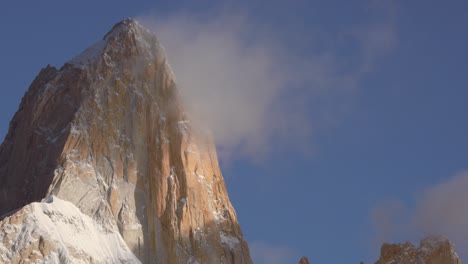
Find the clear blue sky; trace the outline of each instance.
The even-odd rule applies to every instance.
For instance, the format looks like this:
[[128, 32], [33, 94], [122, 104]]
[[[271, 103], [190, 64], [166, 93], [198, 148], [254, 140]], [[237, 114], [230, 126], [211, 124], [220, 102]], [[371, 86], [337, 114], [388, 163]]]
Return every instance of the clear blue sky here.
[[[330, 122], [315, 130], [312, 139], [312, 154], [277, 148], [262, 162], [252, 162], [246, 157], [222, 164], [232, 203], [236, 209], [246, 239], [255, 245], [256, 255], [270, 252], [286, 263], [296, 263], [301, 255], [308, 255], [312, 263], [374, 263], [380, 248], [374, 243], [376, 234], [371, 215], [374, 209], [389, 199], [401, 201], [411, 211], [418, 193], [451, 178], [455, 174], [468, 168], [468, 15], [468, 2], [460, 0], [438, 1], [392, 1], [383, 17], [369, 11], [374, 3], [383, 1], [233, 1], [220, 4], [216, 1], [4, 1], [0, 6], [0, 137], [4, 138], [10, 120], [17, 109], [24, 93], [41, 68], [48, 64], [59, 67], [66, 61], [100, 38], [117, 22], [125, 18], [146, 15], [167, 16], [180, 11], [209, 19], [221, 10], [232, 10], [251, 16], [251, 22], [274, 31], [290, 40], [287, 44], [304, 57], [333, 45], [335, 59], [359, 64], [365, 57], [354, 58], [356, 49], [351, 41], [341, 45], [339, 32], [356, 27], [372, 30], [374, 23], [386, 23], [393, 33], [389, 47], [380, 42], [371, 66], [358, 79], [352, 90], [320, 104], [327, 109], [340, 109]], [[315, 118], [316, 105], [306, 105], [306, 111], [311, 119]], [[415, 240], [415, 236], [402, 234], [398, 238]], [[308, 45], [311, 34], [316, 38], [314, 47]], [[362, 47], [370, 49], [363, 40]]]

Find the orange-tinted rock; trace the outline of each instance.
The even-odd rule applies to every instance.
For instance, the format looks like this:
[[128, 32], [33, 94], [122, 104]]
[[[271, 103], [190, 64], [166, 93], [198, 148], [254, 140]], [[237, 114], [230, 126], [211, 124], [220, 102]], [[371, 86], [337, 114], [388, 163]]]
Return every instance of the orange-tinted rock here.
[[117, 24], [102, 40], [63, 66], [60, 70], [50, 67], [43, 69], [26, 94], [10, 126], [9, 133], [0, 148], [0, 215], [50, 195], [72, 202], [84, 213], [109, 230], [117, 228], [128, 246], [143, 263], [251, 263], [250, 255], [228, 195], [219, 166], [215, 147], [210, 137], [205, 132], [195, 129], [186, 113], [163, 49], [154, 35], [129, 18]]

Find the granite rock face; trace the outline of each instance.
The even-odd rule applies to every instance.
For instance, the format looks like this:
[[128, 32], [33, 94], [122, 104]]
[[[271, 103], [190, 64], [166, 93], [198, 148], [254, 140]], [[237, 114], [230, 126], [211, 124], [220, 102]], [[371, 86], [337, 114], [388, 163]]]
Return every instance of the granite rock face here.
[[418, 248], [409, 242], [398, 244], [384, 244], [381, 248], [381, 253], [380, 258], [375, 264], [391, 264], [389, 263], [400, 264], [461, 264], [461, 261], [455, 251], [454, 245], [447, 239], [442, 237], [429, 237], [422, 240]]
[[49, 66], [43, 69], [31, 85], [10, 125], [9, 131], [0, 148], [0, 215], [8, 213], [52, 195], [70, 202], [104, 230], [117, 230], [126, 245], [142, 263], [251, 263], [249, 251], [230, 201], [219, 166], [215, 147], [209, 134], [191, 123], [189, 114], [185, 111], [163, 48], [154, 34], [131, 18], [119, 23], [100, 41], [58, 69]]

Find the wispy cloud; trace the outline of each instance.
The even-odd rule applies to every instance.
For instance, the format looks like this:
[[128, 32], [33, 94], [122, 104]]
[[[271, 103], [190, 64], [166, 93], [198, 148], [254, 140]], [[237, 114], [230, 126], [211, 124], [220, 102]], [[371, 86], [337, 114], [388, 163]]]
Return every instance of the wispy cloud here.
[[417, 240], [429, 235], [440, 235], [448, 237], [454, 243], [461, 254], [468, 256], [468, 220], [468, 179], [468, 170], [449, 178], [444, 182], [428, 187], [415, 195], [414, 205], [406, 204], [401, 201], [396, 200], [390, 203], [386, 202], [379, 205], [373, 210], [374, 225], [377, 236], [377, 239], [380, 243], [384, 241], [411, 240]]
[[[407, 218], [408, 214], [407, 210], [407, 205], [398, 199], [389, 199], [382, 202], [377, 206], [371, 210], [371, 221], [373, 225], [375, 233], [372, 243], [375, 245], [379, 246], [383, 243], [397, 242], [404, 237], [409, 226], [408, 227], [409, 222]], [[408, 237], [403, 239], [409, 239]]]
[[[468, 249], [468, 170], [454, 176], [446, 181], [426, 189], [418, 196], [416, 206], [413, 217], [414, 224], [419, 231], [424, 234], [439, 234], [447, 236], [457, 244], [460, 249]], [[468, 251], [463, 253], [468, 255]]]
[[300, 257], [297, 257], [295, 251], [289, 247], [273, 245], [262, 242], [250, 242], [249, 247], [251, 254], [253, 263], [260, 264], [278, 264], [293, 263], [297, 263]]
[[[290, 40], [284, 35], [276, 34], [274, 29], [264, 25], [259, 25], [258, 21], [239, 11], [231, 12], [225, 9], [215, 17], [206, 18], [188, 13], [177, 13], [163, 17], [144, 16], [139, 18], [142, 23], [155, 31], [166, 50], [167, 54], [188, 109], [194, 119], [199, 123], [210, 128], [223, 155], [231, 155], [256, 159], [267, 156], [272, 149], [284, 147], [305, 151], [310, 149], [311, 136], [316, 129], [337, 112], [348, 92], [356, 87], [364, 74], [371, 70], [377, 58], [392, 49], [396, 40], [395, 27], [385, 19], [381, 19], [387, 12], [373, 8], [377, 11], [386, 13], [367, 26], [352, 25], [334, 36], [333, 42], [345, 41], [342, 36], [347, 35], [346, 39], [351, 39], [359, 48], [356, 52], [358, 59], [352, 67], [347, 67], [350, 63], [349, 59], [339, 55], [340, 51], [332, 47], [327, 50], [316, 51], [310, 50], [306, 53], [301, 54], [291, 48]], [[307, 36], [303, 41], [309, 41], [311, 47], [322, 41], [319, 37]], [[289, 38], [297, 41], [298, 35]]]

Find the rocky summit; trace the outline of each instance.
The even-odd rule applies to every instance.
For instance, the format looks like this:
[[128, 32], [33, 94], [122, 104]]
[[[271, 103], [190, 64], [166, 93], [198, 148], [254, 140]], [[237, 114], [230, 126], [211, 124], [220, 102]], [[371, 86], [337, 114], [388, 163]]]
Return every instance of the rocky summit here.
[[461, 261], [455, 251], [454, 245], [446, 238], [442, 237], [429, 237], [422, 240], [418, 248], [409, 242], [398, 244], [382, 244], [380, 258], [375, 264], [461, 264]]
[[101, 40], [58, 69], [48, 66], [41, 70], [24, 96], [18, 110], [10, 124], [9, 132], [0, 148], [0, 263], [234, 263], [239, 264], [252, 262], [235, 213], [229, 199], [213, 142], [208, 133], [192, 124], [183, 104], [163, 48], [154, 34], [131, 18], [117, 24]]

